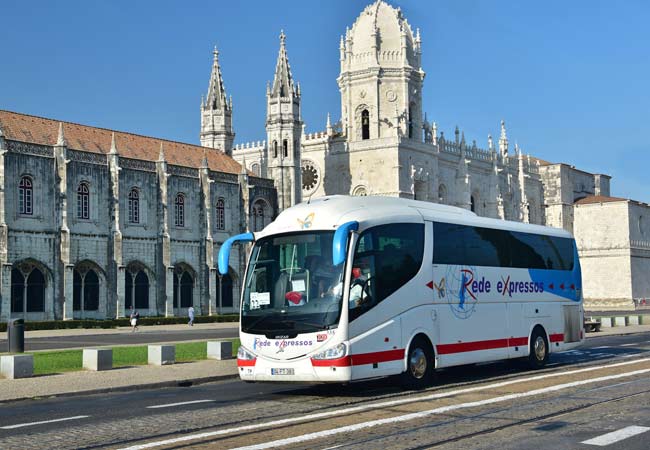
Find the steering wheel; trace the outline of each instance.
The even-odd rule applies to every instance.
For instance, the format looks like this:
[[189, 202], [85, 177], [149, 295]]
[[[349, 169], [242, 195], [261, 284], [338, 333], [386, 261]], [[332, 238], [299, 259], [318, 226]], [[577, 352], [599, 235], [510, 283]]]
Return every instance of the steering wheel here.
[[361, 306], [365, 306], [371, 303], [372, 298], [371, 298], [369, 282], [374, 278], [370, 276], [362, 282], [358, 283], [356, 279], [353, 283], [353, 286], [361, 286], [361, 295], [357, 305]]

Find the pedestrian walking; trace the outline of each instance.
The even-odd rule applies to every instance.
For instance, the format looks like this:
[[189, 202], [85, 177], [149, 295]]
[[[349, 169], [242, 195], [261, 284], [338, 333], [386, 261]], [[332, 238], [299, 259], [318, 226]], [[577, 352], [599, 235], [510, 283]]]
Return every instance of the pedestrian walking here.
[[188, 308], [188, 312], [189, 320], [188, 325], [193, 326], [193, 325], [195, 314], [193, 306], [191, 306]]
[[132, 332], [135, 332], [138, 328], [139, 312], [135, 310], [133, 306], [131, 308], [130, 318], [130, 322], [132, 327]]

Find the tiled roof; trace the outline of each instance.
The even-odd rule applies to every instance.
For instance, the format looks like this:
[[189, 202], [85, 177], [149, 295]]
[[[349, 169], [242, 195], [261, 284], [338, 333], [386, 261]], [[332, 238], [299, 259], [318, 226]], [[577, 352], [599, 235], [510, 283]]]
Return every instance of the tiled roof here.
[[533, 160], [537, 161], [540, 166], [544, 166], [553, 165], [556, 163], [552, 163], [541, 159], [536, 157], [530, 156], [530, 159]]
[[591, 204], [598, 203], [619, 202], [623, 201], [625, 202], [630, 201], [629, 199], [613, 197], [605, 196], [589, 196], [579, 200], [575, 202], [576, 205]]
[[[209, 168], [214, 171], [236, 174], [241, 172], [241, 165], [233, 159], [219, 150], [183, 143], [118, 131], [67, 122], [62, 122], [65, 139], [68, 148], [81, 151], [106, 154], [110, 151], [112, 134], [114, 131], [117, 150], [120, 156], [128, 158], [151, 161], [157, 161], [162, 143], [166, 161], [170, 164], [181, 166], [196, 168], [200, 167], [205, 151]], [[0, 110], [0, 129], [6, 139], [36, 144], [52, 146], [56, 144], [57, 140], [60, 121], [8, 111]]]

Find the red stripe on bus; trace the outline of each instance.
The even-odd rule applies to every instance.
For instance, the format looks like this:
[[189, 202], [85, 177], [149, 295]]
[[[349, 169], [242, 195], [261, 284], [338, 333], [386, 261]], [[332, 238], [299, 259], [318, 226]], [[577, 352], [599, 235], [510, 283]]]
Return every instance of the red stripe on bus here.
[[245, 360], [237, 358], [237, 366], [240, 367], [254, 367], [256, 363], [256, 359], [249, 360]]
[[375, 352], [351, 355], [346, 357], [329, 360], [325, 360], [311, 359], [312, 365], [318, 367], [344, 367], [355, 366], [392, 361], [404, 359], [405, 349], [396, 349], [387, 351]]
[[460, 353], [485, 350], [498, 349], [519, 346], [524, 346], [528, 344], [528, 337], [509, 338], [461, 343], [445, 344], [437, 344], [437, 352], [442, 355], [447, 354]]
[[315, 359], [311, 359], [312, 366], [317, 367], [348, 367], [352, 365], [350, 356], [340, 358], [325, 360]]
[[549, 336], [550, 340], [550, 342], [554, 343], [557, 342], [563, 342], [564, 340], [564, 335], [563, 333], [559, 333], [557, 334], [552, 334]]

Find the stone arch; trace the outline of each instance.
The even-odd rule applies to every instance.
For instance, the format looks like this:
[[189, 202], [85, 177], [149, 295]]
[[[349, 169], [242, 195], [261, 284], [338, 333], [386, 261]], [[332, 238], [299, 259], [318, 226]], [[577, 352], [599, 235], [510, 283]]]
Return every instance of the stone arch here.
[[250, 219], [250, 230], [255, 232], [256, 231], [260, 231], [267, 225], [271, 222], [272, 215], [272, 211], [271, 207], [269, 203], [266, 199], [259, 197], [254, 200], [251, 204]]
[[370, 139], [371, 135], [371, 128], [370, 124], [372, 123], [373, 115], [372, 108], [364, 103], [357, 106], [355, 110], [355, 116], [356, 140]]
[[227, 274], [218, 276], [216, 280], [217, 286], [217, 308], [219, 312], [234, 312], [238, 311], [240, 294], [237, 272], [230, 266], [229, 266]]
[[40, 320], [54, 319], [54, 303], [53, 280], [52, 273], [49, 268], [37, 260], [31, 258], [27, 258], [13, 264], [11, 271], [11, 280], [10, 317], [21, 318], [29, 321]]
[[125, 308], [127, 316], [129, 310], [133, 307], [143, 313], [156, 313], [155, 289], [155, 274], [145, 264], [139, 261], [132, 261], [126, 266], [125, 277]]
[[107, 294], [107, 279], [105, 271], [97, 264], [90, 260], [82, 260], [77, 263], [73, 270], [73, 314], [75, 318], [105, 318], [107, 314], [107, 307], [108, 303]]
[[366, 196], [368, 195], [368, 191], [365, 185], [358, 185], [352, 189], [351, 194], [353, 196]]
[[478, 215], [483, 215], [482, 201], [481, 197], [480, 192], [478, 189], [474, 189], [471, 194], [470, 199], [470, 207], [471, 211], [476, 213]]
[[175, 311], [186, 310], [191, 306], [200, 309], [199, 300], [199, 291], [197, 283], [198, 278], [196, 272], [191, 265], [183, 261], [179, 261], [174, 266], [173, 277], [173, 305]]
[[438, 202], [442, 204], [447, 204], [448, 202], [448, 191], [446, 185], [441, 183], [438, 188]]

